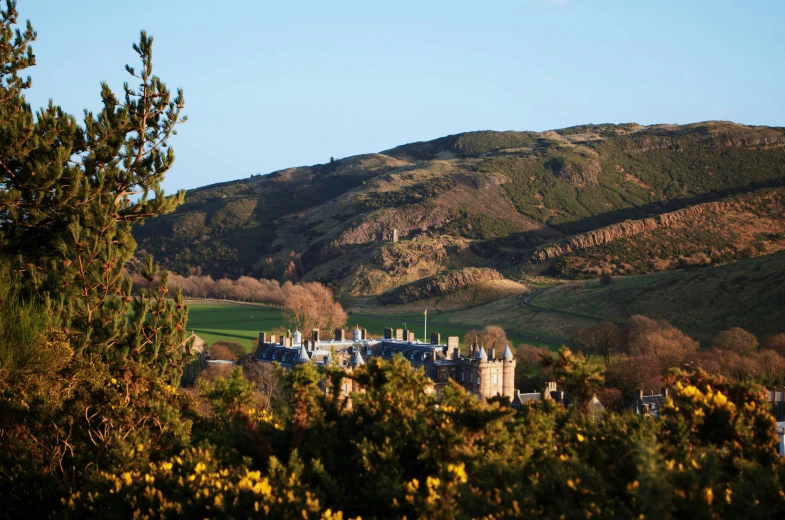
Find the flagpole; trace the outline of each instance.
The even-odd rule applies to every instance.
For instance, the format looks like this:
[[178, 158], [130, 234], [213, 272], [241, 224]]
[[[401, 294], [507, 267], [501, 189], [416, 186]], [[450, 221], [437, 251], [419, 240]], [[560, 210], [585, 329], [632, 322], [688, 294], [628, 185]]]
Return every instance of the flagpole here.
[[424, 314], [424, 342], [426, 343], [428, 342], [427, 335], [427, 309], [425, 309]]

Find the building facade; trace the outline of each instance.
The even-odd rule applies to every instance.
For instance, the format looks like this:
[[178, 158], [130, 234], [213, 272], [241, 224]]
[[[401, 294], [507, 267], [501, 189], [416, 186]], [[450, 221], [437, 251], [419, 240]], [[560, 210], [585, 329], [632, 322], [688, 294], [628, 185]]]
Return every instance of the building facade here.
[[[258, 362], [277, 362], [284, 366], [291, 367], [300, 363], [335, 364], [349, 371], [363, 364], [370, 358], [390, 359], [399, 354], [416, 368], [422, 368], [433, 383], [434, 390], [438, 395], [450, 379], [456, 382], [479, 399], [486, 399], [499, 395], [513, 399], [515, 391], [515, 368], [517, 363], [508, 346], [498, 358], [494, 349], [486, 349], [481, 345], [471, 345], [467, 355], [460, 353], [458, 336], [448, 337], [446, 344], [442, 344], [439, 333], [432, 334], [430, 344], [416, 341], [413, 332], [403, 329], [385, 329], [384, 339], [371, 339], [365, 330], [358, 327], [349, 338], [343, 329], [337, 329], [330, 340], [321, 340], [318, 330], [313, 330], [309, 339], [304, 338], [300, 332], [274, 337], [263, 332], [259, 333], [259, 345], [255, 355]], [[343, 384], [346, 393], [354, 389]]]

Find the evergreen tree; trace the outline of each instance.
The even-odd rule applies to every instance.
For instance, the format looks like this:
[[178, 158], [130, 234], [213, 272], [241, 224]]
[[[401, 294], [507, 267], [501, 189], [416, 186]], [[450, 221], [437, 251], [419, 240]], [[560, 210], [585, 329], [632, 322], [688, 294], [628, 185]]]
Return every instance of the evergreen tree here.
[[159, 185], [175, 159], [168, 142], [184, 119], [182, 92], [172, 93], [152, 71], [152, 38], [143, 32], [134, 48], [142, 64], [138, 69], [126, 66], [135, 86], [124, 85], [120, 98], [104, 83], [101, 87], [102, 109], [96, 113], [85, 111], [81, 124], [52, 102], [35, 113], [23, 95], [32, 82], [21, 74], [36, 63], [31, 46], [37, 35], [30, 24], [18, 29], [16, 1], [8, 0], [0, 13], [0, 279], [0, 463], [0, 517], [45, 516], [55, 509], [63, 496], [101, 470], [134, 466], [147, 459], [148, 450], [162, 454], [187, 441], [191, 424], [182, 415], [184, 401], [175, 388], [189, 353], [184, 344], [187, 310], [179, 293], [168, 299], [165, 273], [154, 286], [157, 268], [150, 257], [143, 272], [152, 284], [135, 299], [122, 269], [135, 250], [130, 226], [141, 224], [146, 218], [172, 211], [184, 199], [184, 191], [167, 197]]
[[[0, 256], [4, 263], [11, 263], [29, 291], [42, 295], [48, 306], [62, 316], [63, 328], [77, 354], [92, 353], [113, 364], [129, 357], [165, 369], [176, 369], [184, 334], [185, 308], [178, 296], [173, 303], [164, 299], [167, 284], [159, 284], [157, 293], [146, 292], [132, 302], [129, 283], [122, 270], [135, 248], [130, 226], [142, 223], [146, 218], [172, 211], [184, 199], [184, 191], [167, 197], [159, 185], [174, 162], [174, 152], [167, 144], [182, 121], [183, 92], [172, 94], [152, 70], [152, 38], [143, 32], [134, 48], [141, 61], [140, 69], [125, 66], [137, 86], [123, 85], [123, 97], [119, 99], [105, 82], [101, 86], [102, 111], [95, 113], [85, 111], [82, 125], [53, 103], [34, 113], [23, 94], [32, 81], [19, 75], [36, 62], [31, 46], [37, 35], [28, 22], [24, 32], [15, 27], [17, 20], [16, 2], [8, 0], [0, 29], [0, 175]], [[133, 308], [133, 318], [128, 321], [129, 308]]]

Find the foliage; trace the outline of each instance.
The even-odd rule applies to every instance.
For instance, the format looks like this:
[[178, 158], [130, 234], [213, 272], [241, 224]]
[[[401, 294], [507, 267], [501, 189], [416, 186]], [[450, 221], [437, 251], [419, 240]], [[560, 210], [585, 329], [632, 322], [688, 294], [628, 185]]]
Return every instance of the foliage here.
[[124, 86], [122, 99], [117, 97], [104, 82], [101, 87], [102, 109], [97, 113], [86, 111], [81, 125], [52, 102], [35, 114], [23, 95], [31, 83], [18, 75], [35, 62], [30, 45], [36, 36], [29, 23], [24, 31], [16, 30], [16, 3], [10, 0], [0, 15], [0, 144], [0, 297], [2, 301], [0, 352], [0, 501], [6, 506], [1, 514], [18, 517], [51, 512], [59, 498], [100, 470], [145, 464], [147, 458], [136, 456], [140, 446], [163, 455], [181, 447], [189, 436], [190, 421], [180, 414], [186, 400], [174, 389], [189, 355], [184, 333], [187, 311], [179, 294], [167, 298], [166, 273], [155, 290], [150, 286], [158, 268], [149, 257], [140, 270], [149, 283], [135, 299], [123, 269], [136, 247], [130, 227], [152, 216], [172, 211], [183, 199], [184, 192], [168, 198], [159, 186], [175, 160], [169, 141], [182, 121], [183, 93], [172, 94], [152, 71], [152, 39], [143, 32], [134, 48], [142, 64], [139, 70], [125, 66], [137, 87]]
[[[199, 427], [221, 434], [237, 427], [256, 437], [249, 460], [215, 447], [190, 448], [173, 457], [132, 470], [103, 473], [65, 502], [70, 515], [130, 516], [136, 511], [169, 512], [170, 517], [259, 515], [283, 518], [318, 518], [336, 514], [369, 518], [436, 518], [635, 517], [642, 515], [666, 518], [686, 516], [703, 518], [782, 514], [785, 502], [781, 489], [785, 465], [776, 452], [777, 439], [766, 400], [756, 387], [710, 377], [701, 372], [672, 374], [668, 380], [673, 392], [658, 421], [636, 415], [608, 413], [591, 417], [544, 402], [514, 411], [500, 402], [480, 403], [456, 386], [450, 386], [439, 400], [427, 391], [428, 379], [399, 356], [390, 362], [372, 361], [352, 373], [309, 365], [283, 373], [287, 411], [279, 429], [269, 414], [257, 418], [233, 387], [243, 386], [240, 379], [225, 383], [214, 397], [225, 402], [222, 413]], [[587, 372], [565, 351], [559, 371], [578, 388], [585, 385]], [[359, 386], [349, 403], [338, 390], [347, 377]]]

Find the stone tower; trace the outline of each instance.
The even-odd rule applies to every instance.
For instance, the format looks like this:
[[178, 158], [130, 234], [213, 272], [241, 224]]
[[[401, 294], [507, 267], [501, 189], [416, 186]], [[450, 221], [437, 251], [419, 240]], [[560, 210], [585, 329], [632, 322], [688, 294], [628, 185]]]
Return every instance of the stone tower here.
[[502, 395], [506, 396], [512, 399], [515, 391], [515, 370], [517, 363], [508, 345], [505, 350], [502, 356], [503, 368], [503, 390]]

